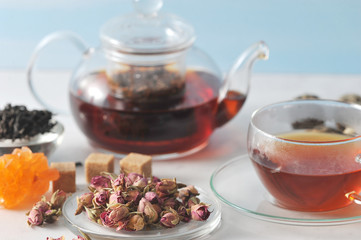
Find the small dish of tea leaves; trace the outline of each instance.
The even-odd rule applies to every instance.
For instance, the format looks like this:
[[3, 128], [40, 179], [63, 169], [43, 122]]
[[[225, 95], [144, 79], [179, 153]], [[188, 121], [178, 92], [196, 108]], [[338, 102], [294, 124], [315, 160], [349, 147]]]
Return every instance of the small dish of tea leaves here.
[[11, 153], [14, 148], [20, 148], [27, 145], [33, 152], [43, 152], [48, 157], [62, 141], [64, 132], [64, 127], [61, 123], [54, 120], [51, 112], [44, 110], [28, 110], [24, 105], [15, 105], [7, 104], [4, 108], [0, 110], [0, 155]]

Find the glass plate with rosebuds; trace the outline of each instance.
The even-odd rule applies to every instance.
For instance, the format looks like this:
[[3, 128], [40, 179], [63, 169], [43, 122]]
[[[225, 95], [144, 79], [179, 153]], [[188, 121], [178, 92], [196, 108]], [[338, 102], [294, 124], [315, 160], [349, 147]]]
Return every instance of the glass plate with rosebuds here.
[[138, 240], [144, 239], [148, 240], [175, 239], [204, 239], [210, 236], [210, 234], [220, 226], [221, 220], [221, 205], [213, 195], [209, 195], [203, 190], [197, 187], [199, 194], [199, 199], [209, 205], [209, 210], [211, 213], [209, 217], [206, 221], [196, 221], [192, 220], [187, 223], [182, 222], [172, 228], [167, 228], [161, 227], [137, 231], [130, 231], [120, 230], [118, 231], [114, 228], [108, 228], [89, 220], [85, 212], [75, 216], [75, 214], [77, 207], [77, 197], [81, 196], [85, 191], [76, 192], [66, 200], [63, 206], [63, 214], [67, 226], [74, 234], [78, 235], [86, 234], [91, 240], [127, 239]]

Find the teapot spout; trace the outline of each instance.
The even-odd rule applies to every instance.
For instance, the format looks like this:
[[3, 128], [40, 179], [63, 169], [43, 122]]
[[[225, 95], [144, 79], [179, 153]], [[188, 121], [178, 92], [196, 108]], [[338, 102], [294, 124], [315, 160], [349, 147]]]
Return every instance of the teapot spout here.
[[234, 117], [239, 111], [242, 107], [246, 99], [249, 90], [251, 78], [252, 68], [255, 61], [259, 59], [263, 60], [267, 60], [269, 56], [269, 49], [265, 42], [261, 41], [252, 45], [238, 57], [236, 61], [233, 65], [230, 70], [227, 74], [221, 87], [218, 100], [218, 108], [216, 114], [216, 119], [215, 126], [220, 127]]
[[220, 93], [218, 101], [221, 102], [227, 94], [230, 87], [234, 87], [242, 93], [247, 96], [249, 88], [251, 79], [252, 68], [255, 61], [259, 59], [263, 60], [267, 60], [269, 57], [269, 49], [266, 43], [262, 41], [259, 42], [255, 43], [248, 48], [240, 55], [232, 66], [228, 73], [227, 73], [222, 86], [220, 90]]

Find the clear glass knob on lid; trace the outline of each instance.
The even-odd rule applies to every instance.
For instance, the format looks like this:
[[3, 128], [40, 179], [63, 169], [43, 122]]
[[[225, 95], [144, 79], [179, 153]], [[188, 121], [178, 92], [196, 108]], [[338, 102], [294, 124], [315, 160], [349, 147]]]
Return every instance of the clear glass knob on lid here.
[[78, 125], [93, 146], [105, 150], [117, 153], [137, 152], [159, 156], [165, 158], [190, 154], [205, 147], [212, 132], [226, 123], [236, 115], [242, 107], [248, 93], [252, 66], [256, 59], [268, 59], [268, 46], [263, 42], [255, 43], [241, 54], [227, 74], [222, 74], [215, 62], [204, 52], [194, 46], [195, 34], [193, 27], [182, 18], [162, 11], [163, 2], [159, 0], [133, 0], [134, 12], [111, 19], [102, 26], [100, 32], [101, 45], [97, 48], [87, 48], [76, 34], [68, 33], [57, 33], [47, 36], [38, 46], [30, 62], [28, 70], [28, 80], [34, 96], [43, 104], [52, 110], [54, 106], [48, 106], [40, 94], [36, 92], [32, 75], [39, 52], [47, 45], [57, 40], [71, 40], [83, 53], [82, 61], [74, 71], [70, 83], [69, 91], [72, 113]]
[[118, 51], [123, 53], [144, 54], [165, 54], [184, 50], [192, 45], [195, 39], [195, 36], [193, 27], [181, 18], [169, 13], [164, 13], [160, 10], [163, 4], [162, 0], [134, 0], [133, 3], [136, 11], [132, 13], [112, 19], [103, 25], [101, 29], [100, 34], [103, 45], [110, 46], [110, 50]]

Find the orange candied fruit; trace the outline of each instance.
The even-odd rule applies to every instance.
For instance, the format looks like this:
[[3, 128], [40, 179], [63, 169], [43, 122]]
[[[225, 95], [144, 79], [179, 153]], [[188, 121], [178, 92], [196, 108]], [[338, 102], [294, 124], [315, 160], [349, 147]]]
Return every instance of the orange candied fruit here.
[[14, 208], [22, 204], [34, 203], [40, 199], [42, 195], [48, 191], [49, 187], [49, 182], [59, 178], [59, 172], [55, 169], [49, 168], [47, 158], [43, 153], [34, 153], [27, 147], [17, 148], [13, 150], [12, 154], [5, 154], [0, 157], [0, 206], [7, 208]]

